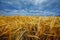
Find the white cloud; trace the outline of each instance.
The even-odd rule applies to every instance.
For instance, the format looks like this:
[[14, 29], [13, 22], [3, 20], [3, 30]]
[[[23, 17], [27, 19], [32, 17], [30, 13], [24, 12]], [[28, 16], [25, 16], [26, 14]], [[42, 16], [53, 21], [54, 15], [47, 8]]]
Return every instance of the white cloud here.
[[[35, 10], [28, 10], [31, 12], [29, 12], [25, 10], [14, 10], [4, 9], [4, 12], [3, 9], [0, 13], [2, 15], [17, 15], [26, 16], [30, 15], [28, 16], [46, 16], [50, 15], [51, 16], [55, 16], [57, 14], [55, 12], [47, 11]], [[7, 12], [8, 11], [10, 12]]]
[[[54, 12], [48, 11], [47, 10], [50, 10], [47, 8], [46, 10], [44, 9], [45, 7], [52, 7], [53, 6], [52, 4], [57, 2], [53, 0], [51, 1], [51, 0], [49, 1], [49, 0], [9, 0], [8, 1], [6, 0], [6, 1], [2, 1], [3, 3], [10, 4], [12, 6], [21, 10], [16, 10], [15, 9], [13, 10], [11, 9], [10, 11], [9, 9], [4, 9], [5, 11], [2, 11], [0, 13], [4, 13], [6, 15], [6, 14], [11, 15], [13, 14], [13, 15], [16, 14], [16, 15], [56, 15]], [[26, 9], [26, 7], [29, 7], [32, 8], [32, 10], [30, 10], [27, 8], [29, 10], [29, 12], [27, 10], [21, 9], [24, 6], [26, 5], [25, 9]], [[32, 4], [35, 5], [35, 6], [31, 6], [32, 7], [28, 6], [29, 4]], [[43, 5], [44, 2], [48, 2], [46, 5]], [[55, 9], [53, 8], [53, 10], [58, 10], [58, 8], [55, 8]], [[34, 10], [34, 8], [39, 10]], [[54, 7], [58, 7], [58, 5]], [[44, 10], [42, 11], [42, 10]], [[7, 12], [9, 12], [7, 13]], [[49, 1], [49, 2], [48, 1]], [[24, 5], [23, 4], [24, 4]], [[36, 6], [36, 7], [35, 6]], [[51, 9], [52, 10], [52, 9]], [[29, 13], [30, 12], [30, 13]], [[9, 13], [9, 14], [8, 14]]]
[[45, 3], [43, 2], [47, 2], [47, 0], [36, 0], [34, 1], [35, 5]]
[[[27, 15], [32, 16], [43, 16], [52, 15], [52, 16], [56, 15], [56, 13], [48, 11], [44, 11], [34, 10], [30, 10], [30, 12], [29, 12], [25, 10], [13, 10], [5, 9], [5, 11], [1, 12], [0, 13], [4, 13], [1, 15], [20, 15], [29, 16]], [[11, 12], [6, 12], [9, 11]]]

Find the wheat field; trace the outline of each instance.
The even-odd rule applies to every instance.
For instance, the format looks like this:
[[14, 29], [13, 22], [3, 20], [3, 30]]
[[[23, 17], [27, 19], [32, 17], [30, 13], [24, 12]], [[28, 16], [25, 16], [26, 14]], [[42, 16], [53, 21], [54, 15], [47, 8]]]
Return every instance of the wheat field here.
[[49, 17], [45, 16], [0, 16], [0, 40], [60, 40], [60, 17], [58, 16], [54, 17], [56, 16], [47, 16]]

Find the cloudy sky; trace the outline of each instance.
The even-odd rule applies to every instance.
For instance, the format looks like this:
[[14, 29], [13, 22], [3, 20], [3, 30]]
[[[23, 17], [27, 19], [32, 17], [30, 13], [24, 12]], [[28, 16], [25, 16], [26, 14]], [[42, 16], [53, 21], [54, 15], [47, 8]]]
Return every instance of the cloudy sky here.
[[6, 16], [12, 15], [16, 15], [29, 16], [59, 16], [60, 14], [60, 0], [0, 0], [0, 15], [8, 15]]

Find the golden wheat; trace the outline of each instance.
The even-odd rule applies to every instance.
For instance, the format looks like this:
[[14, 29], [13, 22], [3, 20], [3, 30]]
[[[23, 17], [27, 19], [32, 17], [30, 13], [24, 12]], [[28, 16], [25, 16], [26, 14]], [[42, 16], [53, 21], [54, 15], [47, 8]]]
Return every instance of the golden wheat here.
[[41, 17], [43, 16], [0, 16], [0, 40], [60, 40], [60, 17], [56, 16], [58, 17], [47, 16], [49, 17], [45, 16]]

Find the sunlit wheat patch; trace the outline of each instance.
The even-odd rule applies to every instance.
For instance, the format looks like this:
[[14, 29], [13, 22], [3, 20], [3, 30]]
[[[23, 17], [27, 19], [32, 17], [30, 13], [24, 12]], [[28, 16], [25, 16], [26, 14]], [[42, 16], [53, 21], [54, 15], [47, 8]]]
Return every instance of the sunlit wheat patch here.
[[56, 16], [58, 17], [47, 16], [49, 17], [45, 16], [0, 16], [0, 40], [60, 40], [60, 17]]

